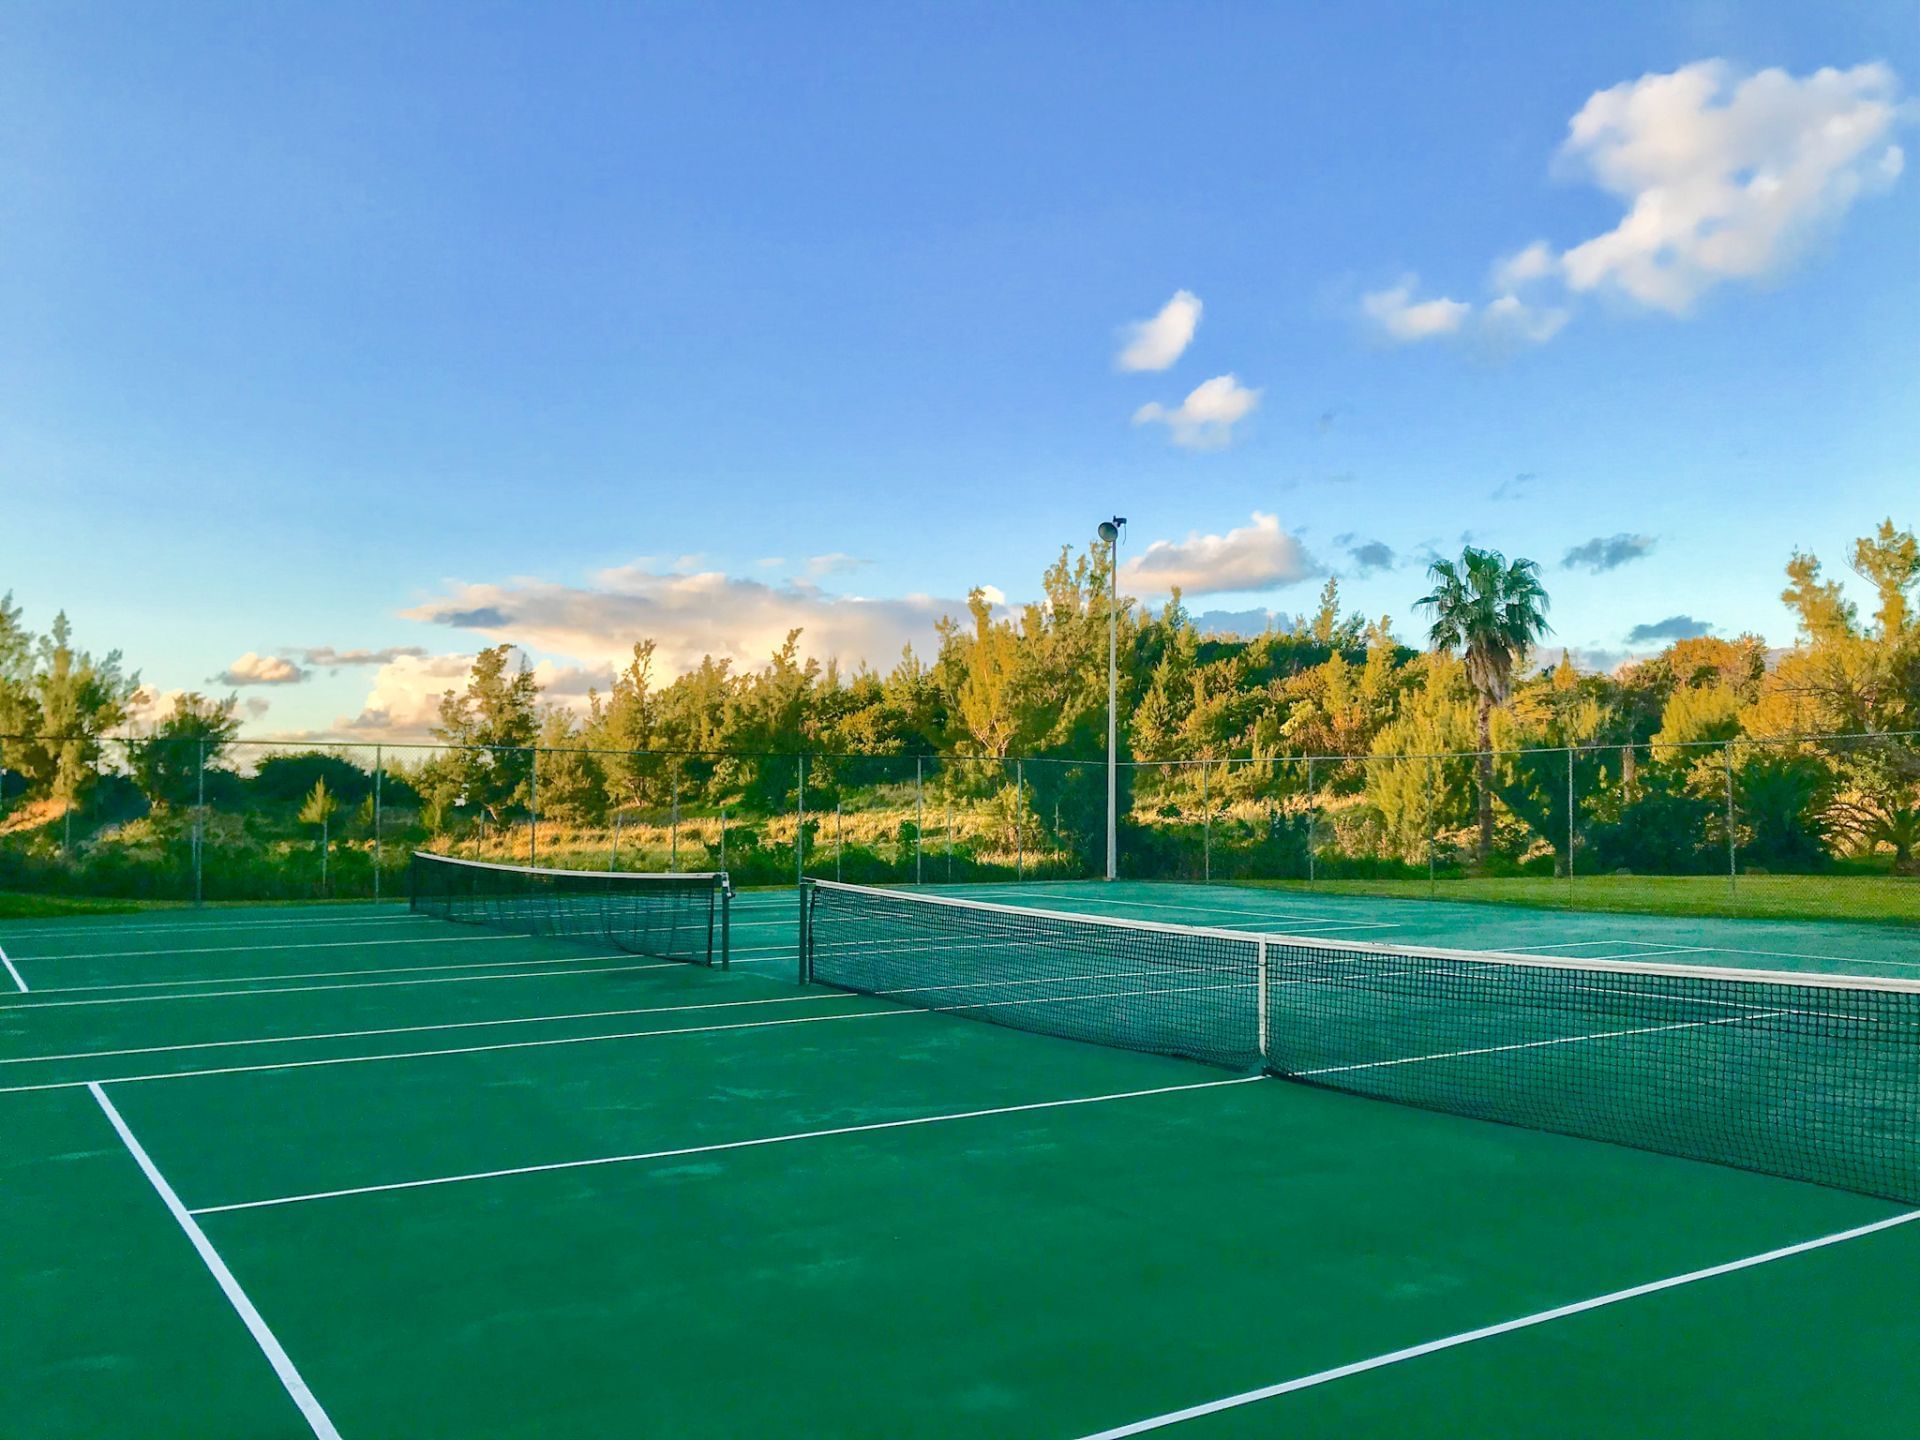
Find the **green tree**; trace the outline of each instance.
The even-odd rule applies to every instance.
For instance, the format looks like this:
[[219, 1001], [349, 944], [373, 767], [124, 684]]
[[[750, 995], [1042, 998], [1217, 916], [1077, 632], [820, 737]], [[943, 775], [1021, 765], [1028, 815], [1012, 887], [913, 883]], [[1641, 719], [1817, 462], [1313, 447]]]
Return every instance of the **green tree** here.
[[130, 703], [139, 690], [139, 675], [122, 673], [120, 652], [112, 651], [99, 658], [76, 648], [65, 612], [57, 614], [51, 632], [38, 643], [30, 684], [37, 715], [32, 718], [32, 738], [22, 747], [21, 768], [28, 774], [30, 786], [68, 809], [75, 805], [97, 777], [105, 734], [126, 721]]
[[313, 790], [306, 797], [298, 816], [302, 823], [317, 825], [321, 827], [321, 888], [324, 894], [327, 888], [330, 845], [330, 826], [332, 818], [339, 808], [339, 801], [328, 789], [324, 777], [316, 780]]
[[178, 808], [196, 803], [203, 766], [209, 768], [221, 757], [239, 730], [234, 696], [215, 701], [194, 691], [176, 695], [168, 713], [158, 722], [149, 738], [129, 743], [130, 770], [135, 783], [153, 807]]
[[1430, 592], [1414, 603], [1432, 616], [1428, 639], [1435, 649], [1463, 651], [1467, 679], [1477, 699], [1478, 769], [1478, 858], [1483, 866], [1491, 855], [1493, 836], [1492, 709], [1506, 701], [1513, 687], [1514, 671], [1536, 641], [1549, 630], [1545, 615], [1549, 603], [1535, 562], [1519, 558], [1510, 563], [1498, 552], [1468, 546], [1458, 563], [1437, 559], [1429, 568]]
[[524, 660], [516, 667], [512, 665], [513, 648], [505, 644], [485, 649], [477, 654], [464, 691], [447, 690], [442, 697], [432, 734], [451, 749], [436, 760], [436, 792], [443, 798], [479, 810], [499, 825], [511, 809], [524, 807], [529, 802], [533, 747], [538, 731], [538, 684]]

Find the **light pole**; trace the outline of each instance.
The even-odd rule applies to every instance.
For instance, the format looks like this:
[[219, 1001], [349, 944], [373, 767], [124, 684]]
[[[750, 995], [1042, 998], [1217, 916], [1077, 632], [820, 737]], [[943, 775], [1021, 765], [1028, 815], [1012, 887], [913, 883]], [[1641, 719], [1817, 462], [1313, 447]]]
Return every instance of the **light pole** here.
[[1107, 755], [1107, 822], [1105, 879], [1110, 882], [1116, 879], [1117, 869], [1117, 548], [1126, 518], [1116, 516], [1099, 524], [1097, 534], [1108, 547], [1110, 588], [1109, 607], [1109, 675]]

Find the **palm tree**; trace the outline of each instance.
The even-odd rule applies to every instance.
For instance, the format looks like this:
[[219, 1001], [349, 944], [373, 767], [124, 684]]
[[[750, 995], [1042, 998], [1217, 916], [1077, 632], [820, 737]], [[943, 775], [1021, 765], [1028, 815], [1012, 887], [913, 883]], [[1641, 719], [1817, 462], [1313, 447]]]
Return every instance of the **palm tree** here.
[[328, 790], [322, 776], [306, 798], [298, 817], [303, 822], [321, 826], [321, 891], [326, 894], [331, 817], [338, 811], [338, 800]]
[[1414, 604], [1432, 615], [1428, 639], [1437, 650], [1464, 650], [1466, 676], [1478, 699], [1478, 857], [1483, 866], [1491, 854], [1493, 831], [1492, 799], [1493, 787], [1490, 716], [1494, 706], [1505, 702], [1511, 690], [1514, 670], [1534, 643], [1550, 629], [1544, 616], [1549, 604], [1536, 562], [1519, 558], [1509, 563], [1501, 553], [1466, 546], [1458, 563], [1438, 559], [1428, 569], [1432, 590]]

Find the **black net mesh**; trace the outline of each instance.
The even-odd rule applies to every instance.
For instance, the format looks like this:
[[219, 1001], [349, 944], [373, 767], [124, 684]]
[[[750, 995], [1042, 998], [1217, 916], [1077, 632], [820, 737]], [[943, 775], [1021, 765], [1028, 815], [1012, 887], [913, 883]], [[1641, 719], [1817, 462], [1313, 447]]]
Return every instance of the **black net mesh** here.
[[1259, 1064], [1256, 1012], [1258, 942], [1235, 933], [1104, 921], [823, 882], [809, 886], [808, 933], [803, 962], [813, 980], [1040, 1033], [1251, 1069]]
[[1050, 1035], [1196, 1059], [1430, 1109], [1596, 1139], [1920, 1203], [1920, 982], [1736, 972], [1623, 962], [1596, 964], [1340, 944], [1067, 915], [823, 883], [809, 888], [803, 963], [807, 979]]
[[728, 962], [730, 889], [724, 873], [659, 874], [541, 869], [476, 862], [416, 851], [411, 865], [411, 905], [414, 912], [521, 934], [600, 940], [632, 953], [725, 968]]

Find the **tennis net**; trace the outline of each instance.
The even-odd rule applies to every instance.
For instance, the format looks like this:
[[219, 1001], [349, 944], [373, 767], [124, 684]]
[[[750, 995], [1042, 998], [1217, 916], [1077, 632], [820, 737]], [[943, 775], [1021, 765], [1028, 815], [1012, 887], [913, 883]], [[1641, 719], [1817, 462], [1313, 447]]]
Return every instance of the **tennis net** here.
[[410, 874], [411, 908], [417, 913], [528, 935], [593, 939], [632, 953], [727, 968], [729, 962], [731, 889], [725, 872], [657, 873], [582, 871], [492, 864], [418, 851], [412, 855]]
[[1920, 1203], [1920, 982], [1392, 947], [1129, 921], [810, 881], [802, 903], [801, 979], [1055, 1036], [1181, 1057], [1454, 1114], [1579, 1136]]

